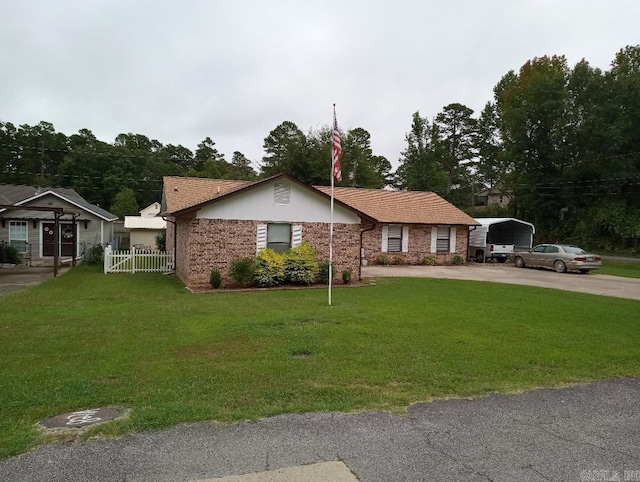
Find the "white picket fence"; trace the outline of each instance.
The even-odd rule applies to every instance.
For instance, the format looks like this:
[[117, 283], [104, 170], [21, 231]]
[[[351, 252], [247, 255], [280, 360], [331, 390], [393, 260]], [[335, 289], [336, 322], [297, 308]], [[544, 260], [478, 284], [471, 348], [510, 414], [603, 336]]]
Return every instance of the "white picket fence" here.
[[129, 250], [113, 250], [110, 246], [106, 246], [104, 253], [104, 273], [125, 273], [148, 272], [170, 273], [174, 271], [175, 267], [175, 256], [174, 251], [167, 252], [143, 249], [138, 249], [134, 247]]

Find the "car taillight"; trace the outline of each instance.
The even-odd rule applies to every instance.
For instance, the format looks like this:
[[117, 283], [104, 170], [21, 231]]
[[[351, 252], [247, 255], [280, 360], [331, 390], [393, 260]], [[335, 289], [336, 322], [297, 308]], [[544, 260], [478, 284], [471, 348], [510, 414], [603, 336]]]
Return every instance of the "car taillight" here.
[[595, 259], [595, 261], [601, 261], [601, 257], [600, 256], [596, 256]]
[[573, 259], [576, 261], [586, 261], [587, 258], [584, 256], [578, 256]]
[[490, 247], [490, 251], [494, 251], [494, 246], [493, 243]]

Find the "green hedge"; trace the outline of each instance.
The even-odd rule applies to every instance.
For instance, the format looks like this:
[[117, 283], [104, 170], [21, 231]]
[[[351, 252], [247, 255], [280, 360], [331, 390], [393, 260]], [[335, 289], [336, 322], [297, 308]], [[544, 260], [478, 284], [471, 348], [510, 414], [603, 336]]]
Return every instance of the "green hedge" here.
[[309, 285], [315, 282], [318, 277], [319, 269], [316, 251], [310, 246], [308, 242], [304, 241], [298, 246], [289, 250], [284, 253], [285, 262], [284, 267], [285, 281], [294, 284], [304, 284]]
[[275, 286], [280, 284], [284, 281], [285, 277], [284, 269], [285, 263], [284, 255], [276, 252], [272, 249], [267, 248], [260, 251], [255, 258], [255, 279], [258, 286], [261, 287]]

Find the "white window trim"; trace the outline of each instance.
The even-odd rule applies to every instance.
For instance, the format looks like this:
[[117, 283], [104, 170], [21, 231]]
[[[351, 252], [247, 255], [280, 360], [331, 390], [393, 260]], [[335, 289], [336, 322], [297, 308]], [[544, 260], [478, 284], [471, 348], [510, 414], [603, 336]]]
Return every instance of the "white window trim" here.
[[[257, 224], [256, 249], [256, 254], [267, 247], [268, 241], [268, 224]], [[291, 230], [290, 247], [293, 248], [298, 246], [302, 243], [303, 239], [303, 225], [295, 225], [291, 224]]]
[[[11, 245], [13, 241], [25, 241], [25, 251], [22, 251], [19, 253], [23, 254], [27, 252], [27, 248], [29, 236], [29, 229], [27, 221], [9, 221], [9, 227], [8, 234], [9, 244]], [[12, 224], [14, 226], [19, 225], [25, 227], [25, 235], [24, 239], [20, 238], [14, 238], [11, 236], [12, 232], [11, 228]]]
[[[405, 252], [405, 253], [409, 251], [409, 225], [401, 225], [401, 252]], [[389, 226], [391, 225], [383, 225], [382, 229], [381, 252], [385, 253], [388, 252]]]
[[456, 226], [441, 225], [437, 226], [431, 226], [431, 254], [442, 254], [443, 252], [438, 253], [437, 248], [438, 233], [438, 228], [449, 228], [449, 253], [456, 253], [456, 239], [457, 241], [456, 232]]

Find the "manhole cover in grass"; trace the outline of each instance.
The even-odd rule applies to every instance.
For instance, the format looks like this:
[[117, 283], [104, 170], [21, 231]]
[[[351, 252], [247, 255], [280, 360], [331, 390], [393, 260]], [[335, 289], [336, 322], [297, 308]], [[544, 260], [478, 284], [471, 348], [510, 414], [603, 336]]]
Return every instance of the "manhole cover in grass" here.
[[39, 423], [46, 429], [68, 429], [81, 428], [102, 423], [119, 418], [125, 414], [125, 410], [119, 407], [101, 407], [97, 408], [84, 410], [62, 414], [48, 418]]

